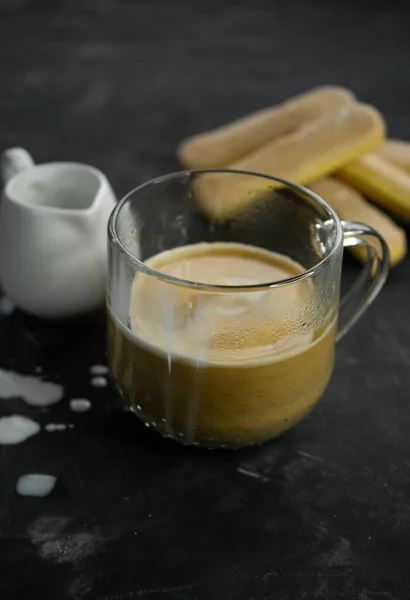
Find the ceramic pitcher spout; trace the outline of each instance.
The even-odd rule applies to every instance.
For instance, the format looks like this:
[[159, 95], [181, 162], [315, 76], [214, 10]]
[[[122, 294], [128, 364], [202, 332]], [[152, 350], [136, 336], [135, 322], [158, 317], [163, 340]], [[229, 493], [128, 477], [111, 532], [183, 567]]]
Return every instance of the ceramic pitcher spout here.
[[17, 147], [7, 149], [7, 150], [2, 153], [0, 161], [0, 176], [3, 186], [17, 174], [34, 166], [34, 161], [28, 151], [23, 148]]

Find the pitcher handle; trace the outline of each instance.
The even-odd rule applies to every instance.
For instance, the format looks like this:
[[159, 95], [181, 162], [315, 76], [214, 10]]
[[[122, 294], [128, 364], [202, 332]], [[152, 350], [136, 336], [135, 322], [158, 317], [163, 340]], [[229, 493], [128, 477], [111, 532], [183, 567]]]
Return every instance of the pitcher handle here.
[[[344, 236], [344, 247], [350, 247], [360, 245], [367, 249], [367, 257], [362, 273], [345, 296], [341, 300], [339, 312], [339, 321], [336, 339], [339, 341], [355, 323], [365, 311], [378, 294], [386, 281], [390, 263], [388, 246], [382, 236], [373, 228], [362, 223], [350, 221], [342, 221]], [[372, 244], [369, 238], [377, 241], [376, 246]]]
[[16, 147], [5, 150], [2, 154], [0, 161], [0, 174], [2, 185], [5, 186], [9, 180], [10, 180], [18, 173], [34, 166], [34, 161], [28, 151], [23, 148]]

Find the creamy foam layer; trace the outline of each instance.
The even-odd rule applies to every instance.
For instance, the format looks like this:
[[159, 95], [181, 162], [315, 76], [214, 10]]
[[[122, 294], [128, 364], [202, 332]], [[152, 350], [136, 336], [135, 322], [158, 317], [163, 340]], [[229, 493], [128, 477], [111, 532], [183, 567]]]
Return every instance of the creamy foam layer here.
[[[131, 328], [137, 337], [151, 343], [170, 355], [179, 354], [191, 357], [198, 362], [206, 361], [239, 361], [277, 355], [278, 359], [289, 352], [302, 350], [314, 340], [318, 323], [315, 314], [314, 289], [309, 279], [278, 288], [252, 292], [209, 292], [164, 282], [144, 274], [138, 274], [131, 286], [130, 320]], [[296, 276], [304, 271], [303, 267], [288, 257], [247, 245], [217, 242], [191, 245], [158, 254], [147, 262], [149, 266], [169, 275], [197, 282], [218, 285], [251, 285], [277, 282]]]

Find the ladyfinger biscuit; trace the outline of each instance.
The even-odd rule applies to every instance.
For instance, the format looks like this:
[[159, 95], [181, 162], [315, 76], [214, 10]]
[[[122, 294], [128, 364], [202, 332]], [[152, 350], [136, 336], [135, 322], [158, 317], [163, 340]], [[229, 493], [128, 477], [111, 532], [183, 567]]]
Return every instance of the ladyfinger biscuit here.
[[387, 139], [376, 152], [384, 159], [409, 172], [410, 172], [410, 142], [392, 139]]
[[228, 165], [275, 138], [291, 133], [309, 122], [321, 117], [328, 112], [333, 112], [354, 101], [354, 95], [349, 91], [340, 87], [324, 86], [295, 97], [278, 106], [267, 108], [251, 114], [223, 127], [189, 138], [182, 142], [178, 150], [179, 161], [184, 168], [200, 169], [205, 168], [215, 168]]
[[382, 207], [403, 218], [410, 221], [410, 175], [402, 169], [381, 157], [376, 153], [369, 153], [353, 161], [346, 163], [336, 174], [368, 196]]
[[[243, 159], [230, 165], [230, 169], [250, 171], [281, 177], [293, 182], [302, 184], [319, 178], [336, 170], [346, 163], [366, 152], [377, 147], [383, 140], [385, 129], [383, 119], [376, 109], [365, 104], [352, 103], [331, 114], [306, 125], [295, 132], [269, 143]], [[217, 220], [228, 218], [255, 201], [260, 193], [268, 188], [283, 187], [281, 183], [262, 177], [258, 178], [247, 175], [236, 175], [214, 173], [199, 175], [194, 188], [196, 201], [201, 209], [209, 218]]]
[[[400, 227], [388, 216], [376, 207], [366, 201], [363, 195], [344, 182], [334, 177], [325, 177], [309, 184], [310, 189], [323, 198], [336, 212], [340, 219], [345, 220], [352, 220], [364, 223], [372, 227], [383, 236], [389, 247], [391, 264], [396, 265], [405, 257], [407, 248], [407, 243], [405, 231]], [[349, 249], [355, 257], [362, 261], [366, 259], [366, 253], [362, 247], [356, 246]]]

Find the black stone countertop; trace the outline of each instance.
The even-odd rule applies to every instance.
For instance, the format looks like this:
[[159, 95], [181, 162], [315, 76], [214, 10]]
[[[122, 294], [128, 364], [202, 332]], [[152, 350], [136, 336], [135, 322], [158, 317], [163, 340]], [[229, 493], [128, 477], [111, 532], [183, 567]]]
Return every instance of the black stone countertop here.
[[[46, 377], [64, 384], [65, 400], [47, 410], [32, 409], [19, 400], [0, 401], [1, 415], [19, 411], [43, 423], [74, 423], [74, 429], [54, 433], [42, 432], [22, 444], [0, 447], [0, 600], [50, 599], [121, 600], [267, 600], [326, 599], [389, 600], [410, 598], [410, 397], [410, 262], [408, 258], [392, 275], [378, 300], [339, 348], [334, 377], [321, 403], [306, 421], [278, 441], [256, 449], [229, 453], [190, 451], [159, 439], [122, 411], [114, 388], [91, 388], [88, 367], [104, 361], [104, 316], [71, 327], [47, 326], [16, 313], [0, 320], [0, 367], [32, 374], [39, 365]], [[318, 84], [333, 83], [351, 87], [361, 99], [374, 103], [385, 115], [392, 135], [410, 139], [409, 5], [401, 2], [242, 2], [70, 1], [0, 0], [0, 146], [26, 146], [38, 161], [73, 160], [91, 163], [107, 174], [118, 196], [147, 179], [177, 169], [173, 151], [183, 136], [224, 122]], [[47, 499], [20, 498], [14, 490], [18, 476], [32, 471], [57, 475], [59, 484]], [[72, 397], [87, 397], [93, 402], [89, 413], [75, 415], [67, 404]], [[345, 272], [352, 277], [359, 269], [347, 260]], [[261, 478], [250, 478], [237, 469], [255, 471]]]

